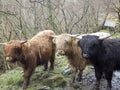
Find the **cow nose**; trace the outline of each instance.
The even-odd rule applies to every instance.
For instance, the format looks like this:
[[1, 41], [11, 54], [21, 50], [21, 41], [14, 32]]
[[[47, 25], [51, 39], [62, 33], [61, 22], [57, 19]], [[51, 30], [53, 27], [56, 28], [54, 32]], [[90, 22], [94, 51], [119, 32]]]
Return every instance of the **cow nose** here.
[[85, 53], [83, 53], [83, 57], [85, 58], [89, 58], [89, 55]]
[[59, 50], [58, 49], [57, 54], [64, 55], [66, 53], [62, 50]]
[[12, 61], [13, 58], [11, 57], [6, 57], [6, 61]]

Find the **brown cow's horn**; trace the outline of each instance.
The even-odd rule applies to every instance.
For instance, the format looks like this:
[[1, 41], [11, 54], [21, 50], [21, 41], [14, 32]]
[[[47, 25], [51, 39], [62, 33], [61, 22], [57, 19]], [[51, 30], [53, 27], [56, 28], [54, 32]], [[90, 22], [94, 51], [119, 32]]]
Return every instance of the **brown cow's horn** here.
[[76, 34], [72, 35], [69, 36], [73, 37], [77, 37], [81, 35], [79, 34]]
[[69, 35], [72, 37], [78, 39], [82, 39], [82, 36], [88, 35], [86, 34], [77, 35], [79, 34], [76, 35]]
[[26, 43], [27, 41], [28, 40], [24, 41], [21, 41], [22, 44]]
[[6, 45], [8, 43], [0, 43], [0, 45]]
[[54, 38], [59, 36], [53, 35], [47, 35]]

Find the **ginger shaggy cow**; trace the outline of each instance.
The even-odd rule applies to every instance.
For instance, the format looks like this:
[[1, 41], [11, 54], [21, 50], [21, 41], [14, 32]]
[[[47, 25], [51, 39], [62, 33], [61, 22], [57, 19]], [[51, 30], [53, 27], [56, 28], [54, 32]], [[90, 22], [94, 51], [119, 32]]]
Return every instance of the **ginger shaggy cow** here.
[[[54, 37], [53, 41], [56, 45], [56, 49], [57, 53], [61, 55], [65, 55], [67, 58], [72, 70], [72, 74], [71, 83], [72, 83], [76, 80], [74, 79], [81, 80], [82, 75], [83, 71], [86, 66], [86, 60], [84, 60], [84, 58], [80, 55], [81, 51], [81, 50], [77, 45], [77, 39], [71, 37], [70, 34], [62, 34]], [[78, 72], [78, 77], [77, 78], [75, 77]]]
[[48, 66], [48, 61], [50, 61], [50, 69], [54, 69], [54, 65], [55, 51], [55, 47], [52, 41], [52, 38], [49, 37], [49, 35], [55, 35], [55, 33], [53, 31], [49, 30], [45, 30], [40, 32], [31, 39], [26, 42], [22, 42], [18, 40], [12, 40], [5, 44], [4, 46], [4, 50], [5, 56], [7, 61], [12, 62], [16, 62], [16, 61], [20, 62], [21, 66], [22, 65], [24, 72], [24, 78], [23, 89], [26, 89], [29, 83], [30, 78], [32, 74], [35, 69], [36, 66], [40, 65], [44, 65], [44, 70], [47, 70]]

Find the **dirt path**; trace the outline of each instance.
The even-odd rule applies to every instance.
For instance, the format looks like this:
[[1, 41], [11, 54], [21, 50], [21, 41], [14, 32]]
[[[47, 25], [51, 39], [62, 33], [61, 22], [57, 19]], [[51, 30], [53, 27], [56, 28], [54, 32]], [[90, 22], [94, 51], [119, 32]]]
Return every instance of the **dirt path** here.
[[[95, 90], [93, 89], [95, 82], [96, 79], [95, 78], [94, 69], [91, 69], [90, 71], [86, 73], [85, 71], [82, 78], [82, 81], [81, 82], [77, 82], [72, 85], [67, 85], [69, 86], [64, 89], [65, 90]], [[112, 81], [112, 87], [113, 85], [112, 90], [120, 90], [120, 72], [114, 72], [113, 78]], [[100, 90], [107, 90], [107, 81], [103, 78], [102, 77], [100, 84]]]

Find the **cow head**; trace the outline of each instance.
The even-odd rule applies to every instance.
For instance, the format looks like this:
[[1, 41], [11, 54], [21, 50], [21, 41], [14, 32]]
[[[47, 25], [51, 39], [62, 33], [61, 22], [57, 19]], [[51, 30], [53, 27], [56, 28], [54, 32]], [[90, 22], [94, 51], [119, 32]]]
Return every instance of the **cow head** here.
[[23, 44], [27, 41], [23, 42], [16, 40], [12, 40], [10, 41], [3, 46], [5, 47], [3, 47], [5, 55], [6, 61], [13, 62], [18, 61], [20, 58], [22, 54], [22, 52]]
[[63, 34], [55, 36], [54, 35], [53, 42], [56, 46], [56, 48], [57, 54], [61, 55], [65, 55], [70, 53], [72, 48], [72, 43], [73, 45], [72, 41], [72, 37], [68, 34]]
[[99, 49], [101, 44], [103, 40], [101, 39], [98, 38], [100, 37], [93, 35], [85, 35], [87, 36], [83, 36], [81, 40], [78, 41], [78, 46], [80, 46], [82, 50], [82, 54], [84, 58], [89, 59], [96, 55], [98, 52], [98, 50], [101, 50]]

